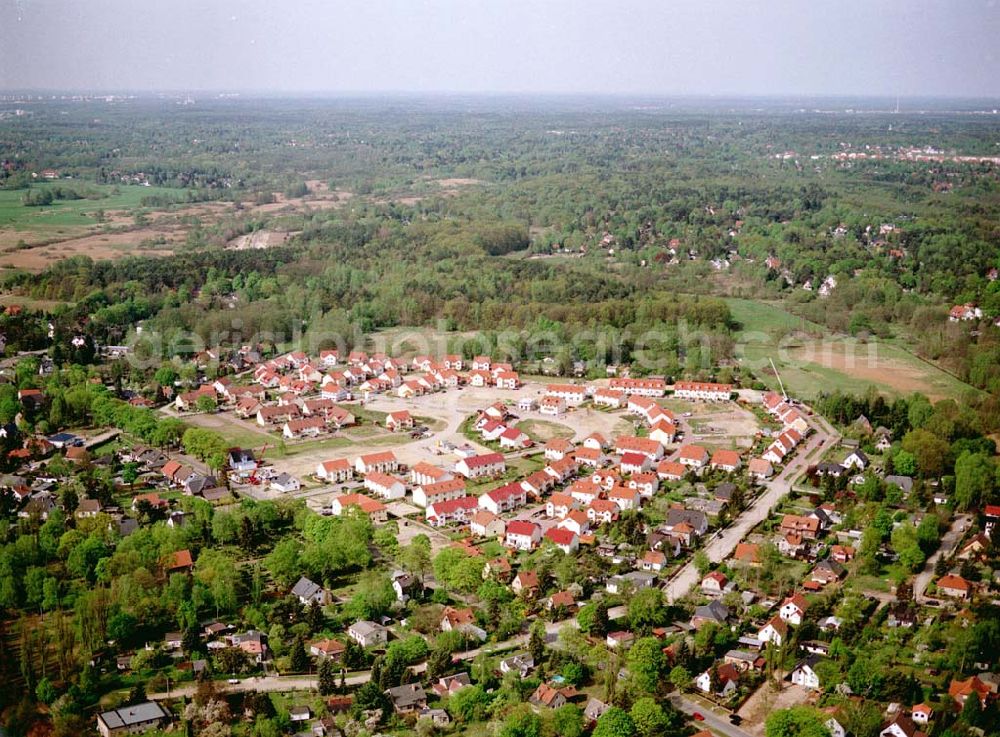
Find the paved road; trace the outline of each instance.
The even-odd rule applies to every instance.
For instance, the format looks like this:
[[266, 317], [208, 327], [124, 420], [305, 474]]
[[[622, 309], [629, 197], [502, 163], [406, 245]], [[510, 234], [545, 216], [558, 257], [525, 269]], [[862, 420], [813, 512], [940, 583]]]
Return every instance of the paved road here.
[[670, 700], [674, 707], [687, 714], [700, 713], [705, 719], [700, 722], [695, 722], [695, 726], [706, 726], [713, 731], [726, 737], [753, 737], [748, 733], [728, 721], [728, 716], [724, 717], [718, 715], [710, 709], [693, 701], [681, 694], [674, 693], [670, 696]]
[[[241, 678], [239, 684], [230, 684], [223, 681], [215, 681], [216, 689], [221, 692], [235, 693], [249, 691], [278, 691], [313, 690], [317, 688], [317, 678], [310, 676], [266, 676]], [[507, 651], [526, 646], [529, 639], [529, 634], [522, 634], [508, 640], [496, 643], [489, 643], [481, 647], [455, 654], [455, 659], [469, 661], [473, 660], [481, 653], [489, 654]], [[579, 626], [575, 617], [557, 622], [546, 622], [547, 641], [553, 642], [556, 638], [564, 625]], [[169, 695], [172, 698], [194, 695], [198, 684], [186, 684], [170, 690]], [[356, 673], [346, 678], [346, 686], [359, 686], [370, 680], [370, 671]], [[627, 606], [610, 607], [608, 614], [611, 621], [627, 615]], [[158, 700], [168, 697], [166, 692], [149, 694], [149, 699]], [[420, 673], [426, 670], [426, 662], [412, 666], [413, 672]]]
[[[239, 684], [230, 684], [223, 681], [215, 681], [215, 687], [218, 692], [235, 693], [250, 691], [267, 692], [276, 691], [280, 692], [302, 690], [313, 690], [317, 688], [317, 678], [302, 676], [266, 676], [264, 677], [249, 677], [241, 678]], [[186, 684], [166, 692], [156, 693], [147, 695], [152, 700], [161, 700], [167, 698], [191, 697], [197, 689], [197, 684]], [[347, 677], [345, 682], [349, 686], [359, 686], [370, 680], [370, 671]]]
[[927, 560], [923, 569], [914, 579], [913, 590], [915, 600], [920, 601], [923, 597], [924, 592], [934, 575], [934, 568], [937, 561], [943, 554], [946, 558], [953, 554], [966, 530], [968, 530], [971, 523], [971, 515], [964, 514], [956, 517], [948, 531], [942, 537], [938, 550]]
[[[790, 491], [795, 480], [810, 465], [812, 457], [820, 455], [839, 441], [839, 436], [823, 419], [814, 417], [811, 422], [815, 432], [797, 451], [793, 459], [779, 475], [769, 481], [764, 492], [740, 515], [729, 526], [710, 537], [703, 548], [712, 563], [718, 563], [730, 556], [737, 545], [751, 529], [768, 517], [781, 499]], [[701, 579], [693, 560], [680, 569], [664, 588], [669, 603], [681, 598]]]

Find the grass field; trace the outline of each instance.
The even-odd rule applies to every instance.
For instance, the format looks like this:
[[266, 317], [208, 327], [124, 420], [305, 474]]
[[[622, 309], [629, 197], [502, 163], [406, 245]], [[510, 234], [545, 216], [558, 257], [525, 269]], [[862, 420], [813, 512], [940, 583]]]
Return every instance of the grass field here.
[[537, 442], [544, 443], [555, 438], [572, 438], [575, 433], [573, 429], [561, 424], [544, 420], [532, 419], [521, 421], [517, 426], [520, 430]]
[[961, 396], [974, 389], [933, 365], [918, 358], [896, 342], [883, 340], [863, 342], [849, 336], [832, 334], [820, 325], [801, 319], [772, 304], [742, 299], [727, 299], [731, 312], [743, 328], [736, 338], [738, 356], [771, 388], [778, 388], [778, 381], [771, 370], [768, 359], [773, 359], [788, 392], [804, 398], [815, 397], [819, 392], [840, 391], [860, 393], [871, 387], [889, 395], [905, 395], [919, 391], [934, 399]]
[[56, 185], [52, 183], [33, 184], [31, 191], [38, 191], [48, 187], [58, 186], [79, 191], [100, 193], [101, 197], [96, 199], [58, 200], [48, 206], [30, 207], [23, 205], [23, 199], [28, 190], [0, 190], [0, 228], [11, 228], [18, 231], [43, 233], [61, 228], [96, 225], [95, 213], [99, 210], [109, 211], [140, 208], [142, 199], [149, 196], [162, 195], [181, 199], [185, 192], [181, 190], [156, 187], [100, 185], [63, 179]]

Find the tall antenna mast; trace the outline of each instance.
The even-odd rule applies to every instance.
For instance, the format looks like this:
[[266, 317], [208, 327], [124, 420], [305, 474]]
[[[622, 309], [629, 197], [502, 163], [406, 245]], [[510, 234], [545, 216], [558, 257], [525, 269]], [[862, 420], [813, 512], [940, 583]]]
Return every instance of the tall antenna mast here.
[[775, 375], [779, 382], [779, 386], [781, 390], [784, 399], [788, 401], [788, 396], [784, 388], [783, 383], [777, 370], [772, 358], [769, 357], [769, 359], [773, 372], [774, 370]]
[[900, 99], [898, 94], [897, 93], [896, 100], [895, 112], [897, 115], [900, 111], [899, 105], [899, 101]]

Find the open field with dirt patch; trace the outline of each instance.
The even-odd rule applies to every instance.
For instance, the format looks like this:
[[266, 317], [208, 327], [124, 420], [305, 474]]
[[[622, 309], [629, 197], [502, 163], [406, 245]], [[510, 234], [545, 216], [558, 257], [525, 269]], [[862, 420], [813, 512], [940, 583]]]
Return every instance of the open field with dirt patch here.
[[[224, 219], [271, 218], [287, 215], [299, 215], [343, 206], [354, 195], [344, 190], [331, 191], [326, 183], [316, 180], [307, 182], [309, 194], [291, 199], [278, 192], [272, 194], [273, 202], [262, 204], [217, 201], [185, 203], [186, 190], [151, 187], [79, 184], [81, 191], [95, 194], [95, 199], [58, 200], [47, 206], [28, 207], [23, 204], [24, 190], [0, 192], [0, 267], [38, 272], [62, 259], [82, 255], [98, 260], [110, 260], [132, 255], [163, 256], [174, 253], [172, 246], [184, 242], [191, 231], [200, 225], [213, 224]], [[262, 230], [235, 239], [227, 245], [232, 248], [267, 248], [283, 245], [295, 233], [276, 230]], [[178, 204], [163, 206], [149, 206], [142, 203], [149, 196], [176, 200]], [[59, 182], [62, 187], [73, 188], [74, 182]], [[33, 190], [52, 184], [39, 184]]]
[[172, 254], [171, 244], [184, 241], [182, 234], [158, 228], [141, 228], [133, 231], [110, 233], [101, 233], [68, 239], [60, 242], [15, 250], [0, 254], [0, 268], [21, 269], [34, 272], [41, 271], [59, 261], [76, 256], [86, 256], [94, 260], [110, 260], [132, 255], [163, 256]]
[[769, 359], [773, 360], [787, 391], [796, 396], [811, 398], [822, 392], [837, 391], [863, 393], [871, 386], [886, 394], [903, 395], [918, 391], [933, 399], [961, 396], [974, 389], [932, 364], [922, 360], [892, 341], [878, 340], [863, 342], [849, 336], [831, 334], [823, 327], [797, 317], [776, 306], [751, 300], [726, 299], [734, 318], [743, 326], [736, 338], [736, 352], [740, 361], [751, 368], [770, 388], [777, 389], [779, 384], [770, 367]]

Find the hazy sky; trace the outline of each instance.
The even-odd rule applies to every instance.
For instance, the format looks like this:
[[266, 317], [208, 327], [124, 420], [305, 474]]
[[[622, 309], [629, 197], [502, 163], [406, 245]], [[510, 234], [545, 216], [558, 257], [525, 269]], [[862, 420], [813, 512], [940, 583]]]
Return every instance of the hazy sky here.
[[203, 90], [359, 92], [404, 91], [715, 94], [824, 94], [1000, 96], [1000, 3], [996, 0], [87, 0], [0, 0], [0, 89], [119, 90]]

